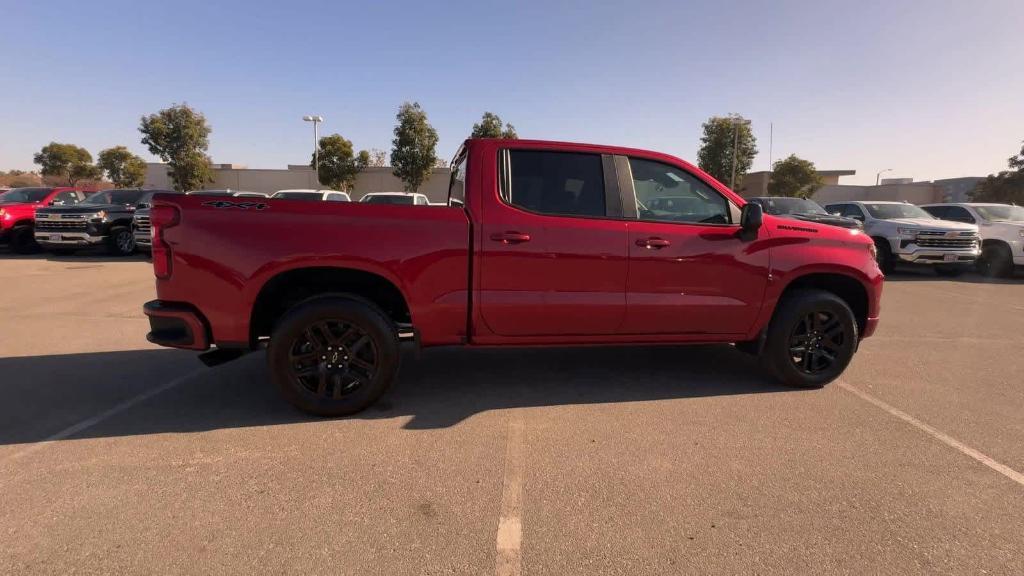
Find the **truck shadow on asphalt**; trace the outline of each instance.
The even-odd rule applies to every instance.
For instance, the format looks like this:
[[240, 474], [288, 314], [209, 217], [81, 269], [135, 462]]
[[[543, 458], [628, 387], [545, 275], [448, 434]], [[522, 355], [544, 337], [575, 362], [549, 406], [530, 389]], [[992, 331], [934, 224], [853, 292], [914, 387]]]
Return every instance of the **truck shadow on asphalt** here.
[[[788, 391], [761, 373], [754, 359], [728, 346], [597, 347], [569, 349], [493, 349], [489, 350], [435, 349], [425, 351], [418, 360], [411, 352], [405, 353], [399, 381], [377, 404], [350, 419], [356, 420], [410, 417], [405, 429], [435, 429], [453, 426], [476, 414], [506, 408], [664, 400]], [[169, 350], [142, 350], [0, 359], [0, 445], [39, 442], [169, 382], [176, 384], [68, 437], [72, 439], [197, 432], [219, 429], [327, 421], [301, 413], [285, 402], [269, 380], [262, 352], [215, 368], [204, 368], [192, 353]]]

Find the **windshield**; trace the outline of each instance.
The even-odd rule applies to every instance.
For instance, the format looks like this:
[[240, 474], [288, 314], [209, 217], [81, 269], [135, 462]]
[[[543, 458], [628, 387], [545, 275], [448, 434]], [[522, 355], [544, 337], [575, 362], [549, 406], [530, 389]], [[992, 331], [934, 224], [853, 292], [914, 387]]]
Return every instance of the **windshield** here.
[[795, 214], [817, 214], [826, 215], [827, 213], [822, 207], [813, 201], [807, 199], [797, 198], [763, 198], [754, 200], [758, 203], [761, 204], [765, 212], [772, 215]]
[[1006, 205], [990, 205], [988, 206], [974, 206], [974, 208], [985, 220], [997, 222], [1024, 222], [1024, 208], [1018, 206]]
[[864, 205], [871, 216], [877, 219], [895, 219], [910, 218], [935, 219], [932, 215], [917, 206], [909, 204], [888, 204], [880, 203], [876, 204], [866, 203]]
[[363, 202], [381, 204], [414, 204], [414, 197], [410, 195], [378, 195], [374, 196], [369, 196], [363, 199]]
[[138, 203], [148, 192], [140, 190], [127, 190], [114, 189], [98, 192], [93, 194], [79, 204], [86, 205], [95, 205], [112, 204], [133, 205]]
[[280, 199], [314, 200], [318, 200], [322, 197], [320, 193], [304, 192], [280, 192], [274, 194], [271, 198]]
[[40, 202], [51, 192], [52, 188], [14, 188], [0, 195], [0, 204], [21, 203], [31, 203]]

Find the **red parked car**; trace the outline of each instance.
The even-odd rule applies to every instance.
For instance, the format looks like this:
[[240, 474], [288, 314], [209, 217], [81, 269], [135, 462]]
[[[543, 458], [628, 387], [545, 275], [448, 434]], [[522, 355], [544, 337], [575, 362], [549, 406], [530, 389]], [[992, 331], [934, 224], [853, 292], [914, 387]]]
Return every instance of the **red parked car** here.
[[423, 347], [445, 345], [485, 346], [728, 343], [760, 356], [771, 373], [789, 386], [816, 387], [834, 380], [849, 364], [861, 339], [871, 336], [877, 326], [883, 277], [875, 262], [874, 243], [860, 231], [766, 215], [693, 165], [671, 156], [637, 149], [541, 141], [480, 139], [466, 141], [453, 162], [448, 206], [383, 205], [368, 203], [334, 203], [156, 195], [152, 211], [153, 259], [158, 298], [143, 307], [151, 322], [150, 341], [167, 346], [214, 351], [206, 355], [209, 364], [267, 345], [269, 370], [284, 396], [301, 409], [320, 415], [352, 414], [373, 403], [399, 373], [399, 341], [406, 338]]
[[0, 195], [0, 243], [9, 244], [16, 253], [30, 253], [40, 249], [34, 238], [35, 210], [40, 207], [74, 205], [86, 198], [90, 192], [70, 187], [27, 187], [12, 189]]

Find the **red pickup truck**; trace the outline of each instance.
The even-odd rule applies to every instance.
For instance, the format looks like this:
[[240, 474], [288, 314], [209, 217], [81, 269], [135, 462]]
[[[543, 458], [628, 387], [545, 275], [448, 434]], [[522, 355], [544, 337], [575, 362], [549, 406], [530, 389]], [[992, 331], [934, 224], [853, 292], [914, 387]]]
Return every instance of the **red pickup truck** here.
[[38, 250], [39, 246], [34, 239], [35, 212], [38, 207], [75, 205], [94, 192], [72, 187], [27, 187], [25, 188], [15, 188], [0, 194], [0, 244], [9, 244], [12, 250], [18, 253], [27, 254]]
[[400, 340], [408, 339], [423, 347], [446, 345], [501, 346], [726, 343], [760, 356], [769, 372], [786, 384], [811, 388], [829, 383], [846, 368], [862, 339], [871, 335], [877, 325], [883, 277], [876, 264], [874, 243], [860, 231], [767, 216], [702, 171], [676, 157], [637, 149], [544, 141], [468, 139], [453, 161], [447, 207], [157, 195], [152, 209], [153, 259], [158, 298], [143, 307], [151, 322], [150, 342], [200, 351], [215, 346], [209, 364], [267, 345], [268, 366], [283, 395], [300, 409], [320, 415], [353, 414], [374, 402], [398, 375]]

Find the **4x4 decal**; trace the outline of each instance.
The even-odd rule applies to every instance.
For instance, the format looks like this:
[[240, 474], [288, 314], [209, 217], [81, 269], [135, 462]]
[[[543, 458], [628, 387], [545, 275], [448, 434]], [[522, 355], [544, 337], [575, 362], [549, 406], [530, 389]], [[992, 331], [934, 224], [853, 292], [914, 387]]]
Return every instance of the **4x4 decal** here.
[[267, 208], [268, 204], [260, 202], [254, 202], [250, 201], [246, 202], [235, 202], [219, 200], [217, 201], [211, 201], [203, 202], [202, 205], [220, 209], [229, 208], [238, 208], [243, 210], [247, 210], [251, 208], [257, 210], [262, 210]]

